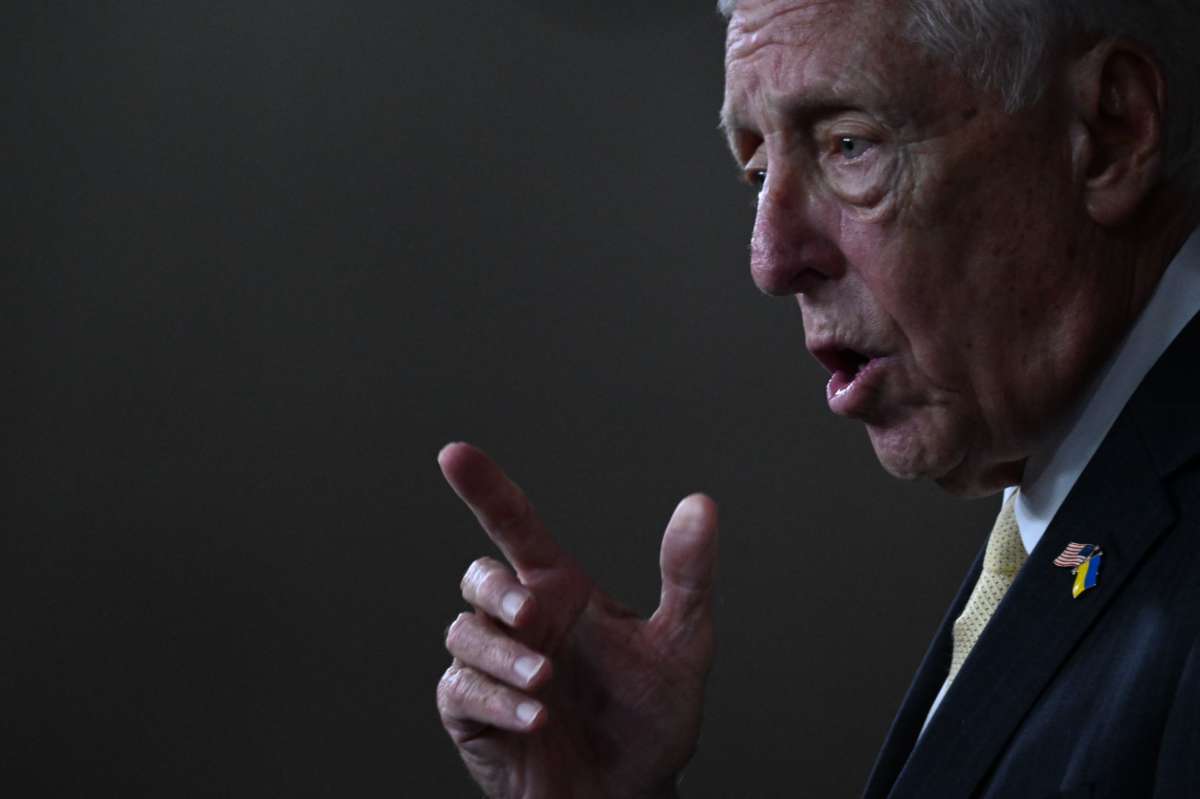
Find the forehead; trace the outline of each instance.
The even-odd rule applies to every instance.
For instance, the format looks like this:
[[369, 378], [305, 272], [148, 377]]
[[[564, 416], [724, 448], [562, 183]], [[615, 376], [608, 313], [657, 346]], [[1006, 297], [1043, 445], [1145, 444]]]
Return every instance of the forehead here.
[[866, 19], [884, 12], [886, 5], [881, 10], [873, 0], [742, 0], [730, 18], [726, 43], [727, 59], [745, 56], [758, 46], [774, 42], [787, 45], [814, 44], [845, 26], [856, 27]]
[[847, 105], [885, 106], [896, 100], [898, 85], [896, 71], [912, 61], [913, 46], [899, 35], [898, 2], [875, 2], [871, 0], [752, 0], [741, 4], [730, 20], [726, 44], [726, 95], [722, 115], [727, 127], [738, 127], [756, 106], [756, 110], [789, 107], [808, 103], [843, 102]]

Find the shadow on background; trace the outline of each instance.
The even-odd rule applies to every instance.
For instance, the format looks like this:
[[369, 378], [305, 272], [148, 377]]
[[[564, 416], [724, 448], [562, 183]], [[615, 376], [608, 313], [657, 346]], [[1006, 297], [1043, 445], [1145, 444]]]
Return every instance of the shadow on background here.
[[491, 451], [528, 490], [559, 537], [613, 593], [645, 611], [657, 600], [657, 537], [679, 496], [705, 489], [722, 503], [720, 646], [700, 751], [684, 782], [687, 797], [848, 796], [857, 791], [926, 642], [990, 522], [991, 503], [967, 506], [882, 475], [860, 430], [824, 410], [822, 372], [805, 354], [795, 305], [759, 296], [745, 272], [751, 210], [714, 127], [721, 94], [722, 24], [706, 4], [640, 3], [566, 6], [546, 0], [473, 4], [228, 2], [39, 4], [11, 18], [3, 58], [6, 263], [0, 279], [7, 342], [1, 627], [4, 643], [0, 792], [15, 796], [475, 796], [435, 718], [433, 688], [446, 663], [442, 631], [459, 609], [459, 574], [489, 546], [441, 480], [432, 458], [446, 440], [469, 439]]

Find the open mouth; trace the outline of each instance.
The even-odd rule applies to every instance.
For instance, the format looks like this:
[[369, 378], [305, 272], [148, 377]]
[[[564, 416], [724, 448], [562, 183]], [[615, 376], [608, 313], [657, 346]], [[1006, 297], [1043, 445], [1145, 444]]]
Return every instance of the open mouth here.
[[830, 348], [813, 353], [819, 361], [830, 371], [832, 376], [844, 378], [847, 383], [851, 381], [871, 359], [869, 356], [849, 348]]
[[813, 354], [821, 364], [827, 368], [831, 374], [827, 387], [827, 399], [833, 400], [847, 393], [854, 385], [856, 380], [866, 367], [875, 359], [871, 356], [848, 347], [826, 347], [815, 350]]

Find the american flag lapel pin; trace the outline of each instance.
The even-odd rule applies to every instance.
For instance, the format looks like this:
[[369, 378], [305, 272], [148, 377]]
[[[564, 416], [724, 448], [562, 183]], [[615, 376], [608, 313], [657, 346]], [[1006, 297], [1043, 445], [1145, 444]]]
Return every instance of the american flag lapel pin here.
[[1061, 568], [1070, 568], [1075, 578], [1072, 590], [1073, 598], [1077, 598], [1087, 590], [1096, 587], [1103, 558], [1103, 553], [1099, 545], [1089, 544], [1070, 543], [1054, 561], [1054, 565]]

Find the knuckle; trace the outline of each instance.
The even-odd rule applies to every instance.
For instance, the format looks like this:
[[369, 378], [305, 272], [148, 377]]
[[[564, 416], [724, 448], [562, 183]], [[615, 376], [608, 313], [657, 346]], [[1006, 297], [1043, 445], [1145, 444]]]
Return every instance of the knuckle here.
[[478, 593], [482, 585], [495, 570], [498, 565], [494, 559], [489, 557], [482, 557], [470, 563], [460, 582], [460, 589], [464, 598], [469, 599]]
[[470, 618], [473, 614], [466, 612], [462, 612], [453, 620], [447, 628], [445, 638], [447, 648], [451, 648], [461, 642], [463, 637], [466, 633], [466, 628], [472, 623]]
[[474, 673], [469, 673], [464, 669], [456, 681], [451, 693], [458, 705], [470, 708], [479, 708], [486, 707], [490, 704], [489, 699], [490, 692], [487, 685]]
[[452, 664], [444, 673], [437, 686], [436, 695], [437, 706], [441, 715], [446, 716], [452, 715], [457, 702], [457, 696], [462, 679], [462, 669], [456, 664]]
[[472, 562], [465, 571], [460, 581], [460, 590], [465, 597], [475, 584], [478, 578], [477, 575], [481, 567], [482, 558]]
[[506, 574], [500, 569], [492, 569], [481, 576], [475, 587], [475, 594], [477, 599], [489, 598], [498, 592], [497, 585], [505, 582]]

